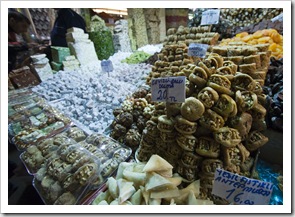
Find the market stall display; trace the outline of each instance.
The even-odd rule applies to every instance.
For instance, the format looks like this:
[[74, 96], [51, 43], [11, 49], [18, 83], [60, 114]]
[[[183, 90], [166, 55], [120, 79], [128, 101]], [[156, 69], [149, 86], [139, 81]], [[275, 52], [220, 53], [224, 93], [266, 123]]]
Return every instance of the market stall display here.
[[35, 86], [39, 84], [40, 84], [40, 82], [37, 76], [34, 74], [33, 73], [28, 66], [26, 66], [13, 70], [9, 73], [8, 77], [12, 84], [15, 88], [22, 88]]
[[[42, 153], [49, 149], [52, 151], [45, 156], [46, 160], [35, 169], [33, 185], [38, 191], [45, 204], [77, 204], [88, 193], [99, 188], [116, 170], [121, 162], [127, 161], [131, 153], [130, 149], [112, 139], [101, 134], [94, 134], [86, 136], [84, 132], [75, 127], [74, 127], [56, 136], [52, 139], [46, 140], [39, 144], [38, 148]], [[21, 155], [26, 163], [30, 162], [26, 155], [31, 154], [31, 158], [33, 152], [36, 156], [37, 149], [31, 147]], [[60, 201], [58, 197], [62, 197], [63, 193], [68, 193], [72, 199]], [[58, 188], [50, 186], [54, 183]], [[57, 145], [59, 147], [52, 147]]]
[[93, 16], [91, 20], [91, 31], [87, 34], [89, 34], [89, 37], [93, 43], [97, 57], [100, 60], [107, 59], [115, 53], [115, 50], [113, 40], [113, 36], [111, 30], [106, 26], [104, 21], [99, 17], [97, 16]]
[[60, 132], [66, 128], [71, 124], [71, 120], [63, 114], [57, 110], [51, 107], [44, 103], [39, 103], [39, 104], [29, 108], [21, 111], [15, 114], [8, 127], [9, 131], [9, 137], [19, 150], [23, 150], [30, 146], [35, 144], [41, 140], [45, 138]]
[[76, 204], [83, 195], [89, 186], [99, 174], [100, 170], [100, 163], [99, 159], [93, 156], [85, 149], [74, 145], [71, 145], [67, 147], [61, 146], [45, 165], [38, 170], [33, 181], [33, 184], [43, 200], [45, 204], [66, 205]]
[[121, 51], [124, 52], [132, 52], [130, 41], [128, 34], [128, 21], [126, 20], [119, 20], [115, 22], [114, 32], [113, 39], [115, 52]]
[[125, 162], [120, 164], [116, 176], [108, 178], [106, 185], [108, 189], [98, 192], [93, 198], [92, 205], [159, 205], [163, 204], [168, 205], [213, 205], [212, 201], [200, 197], [200, 181], [193, 182], [184, 188], [180, 188], [183, 183], [183, 178], [176, 173], [173, 174], [172, 170], [173, 166], [164, 159], [157, 155], [152, 155], [148, 162], [146, 163]]
[[[220, 11], [219, 23], [213, 25], [211, 30], [220, 34], [220, 39], [231, 37], [237, 32], [235, 31], [241, 31], [245, 27], [247, 27], [251, 25], [255, 25], [260, 22], [270, 20], [279, 15], [283, 12], [282, 8], [222, 8]], [[192, 19], [188, 22], [190, 27], [195, 27], [200, 26], [202, 17], [202, 13], [208, 10], [203, 8], [198, 8], [193, 11], [194, 15]], [[254, 30], [257, 31], [258, 29]]]
[[[149, 130], [145, 129], [138, 149], [134, 157], [140, 161], [145, 162], [154, 154], [158, 154], [174, 166], [176, 172], [189, 181], [201, 179], [201, 192], [213, 200], [217, 199], [210, 195], [215, 168], [221, 168], [236, 173], [250, 176], [253, 155], [258, 148], [266, 144], [269, 140], [261, 132], [265, 128], [255, 128], [256, 124], [264, 121], [266, 113], [265, 109], [258, 100], [259, 96], [263, 97], [261, 83], [256, 81], [252, 77], [245, 73], [247, 69], [217, 54], [217, 48], [215, 53], [208, 53], [207, 57], [198, 61], [194, 64], [189, 63], [187, 67], [180, 65], [181, 71], [177, 70], [173, 73], [169, 60], [162, 61], [164, 68], [162, 74], [158, 73], [158, 77], [185, 75], [189, 83], [185, 102], [171, 108], [162, 107], [163, 114], [152, 115], [153, 123], [149, 124]], [[253, 55], [259, 50], [249, 47], [240, 47], [226, 48], [227, 53], [243, 51]], [[177, 45], [166, 45], [158, 56], [164, 56], [166, 51], [170, 55], [178, 49]], [[184, 44], [182, 48], [183, 58], [186, 54], [187, 48]], [[154, 67], [151, 74], [155, 74], [158, 68]], [[181, 65], [184, 60], [178, 60]], [[255, 61], [252, 65], [256, 67]], [[171, 116], [167, 116], [169, 112]]]
[[264, 93], [265, 94], [267, 95], [267, 99], [265, 105], [264, 105], [268, 112], [267, 111], [266, 119], [268, 127], [282, 132], [283, 130], [283, 60], [277, 60], [273, 58], [271, 58], [271, 60], [268, 72], [266, 77], [265, 86], [263, 87]]
[[66, 38], [71, 55], [73, 55], [77, 58], [81, 65], [86, 65], [92, 62], [94, 62], [98, 60], [94, 45], [94, 42], [89, 39], [89, 34], [84, 33], [84, 30], [79, 28], [74, 27], [69, 29], [68, 29], [66, 34]]
[[135, 64], [143, 62], [149, 58], [150, 56], [150, 54], [146, 53], [143, 51], [137, 51], [133, 53], [130, 56], [120, 62], [130, 64]]
[[33, 61], [31, 65], [31, 69], [36, 71], [41, 81], [43, 81], [45, 80], [53, 74], [51, 67], [49, 63], [49, 59], [47, 58], [45, 54], [39, 54], [31, 56], [32, 61]]
[[[69, 71], [55, 74], [54, 76], [33, 89], [33, 91], [37, 93], [49, 101], [61, 111], [68, 115], [76, 123], [83, 126], [88, 132], [98, 132], [102, 133], [113, 121], [113, 109], [118, 107], [125, 100], [126, 96], [130, 95], [139, 87], [145, 83], [145, 77], [150, 71], [150, 65], [144, 64], [133, 64], [121, 63], [121, 61], [131, 55], [131, 53], [119, 52], [109, 58], [114, 66], [113, 71], [107, 74], [102, 72], [100, 62], [94, 62], [86, 66], [82, 66], [74, 71]], [[159, 47], [151, 49], [148, 45], [146, 48], [142, 46], [142, 50], [149, 52], [160, 49]]]
[[171, 28], [167, 30], [167, 36], [166, 41], [163, 45], [168, 45], [180, 43], [184, 43], [188, 46], [191, 43], [200, 43], [204, 44], [215, 45], [217, 42], [219, 38], [219, 34], [216, 32], [210, 32], [210, 27], [208, 26], [200, 27], [188, 27], [180, 26], [176, 29], [177, 28]]
[[[53, 74], [45, 54], [31, 56], [35, 70], [43, 82], [35, 87], [9, 91], [8, 117], [9, 123], [8, 130], [9, 140], [22, 152], [19, 156], [29, 174], [34, 176], [33, 185], [45, 204], [55, 205], [82, 204], [105, 205], [205, 205], [221, 204], [230, 205], [229, 201], [212, 193], [216, 170], [220, 169], [239, 175], [253, 178], [261, 148], [271, 143], [268, 128], [283, 132], [283, 36], [275, 29], [263, 29], [238, 32], [235, 37], [219, 40], [231, 25], [246, 28], [282, 13], [281, 9], [221, 9], [220, 23], [212, 26], [200, 26], [196, 17], [189, 27], [182, 26], [167, 29], [167, 37], [163, 44], [143, 46], [132, 53], [128, 34], [139, 35], [128, 32], [126, 20], [117, 21], [114, 36], [102, 20], [95, 17], [91, 20], [90, 31], [86, 35], [82, 29], [70, 28], [67, 33], [68, 48], [52, 47], [53, 55], [52, 69], [58, 72]], [[152, 102], [151, 86], [154, 79], [185, 76], [185, 97], [182, 103]], [[29, 68], [23, 68], [11, 73], [10, 78], [13, 84], [20, 87], [38, 84], [28, 79], [23, 81], [16, 75], [23, 76], [28, 73]], [[191, 43], [206, 45], [207, 52], [203, 57], [195, 56], [188, 50]], [[101, 59], [106, 59], [113, 64], [112, 70], [105, 72]], [[282, 186], [282, 176], [276, 180], [277, 184], [276, 196]], [[277, 199], [273, 198], [271, 204], [282, 204], [282, 198]], [[135, 26], [141, 21], [133, 20]], [[137, 41], [146, 41], [144, 36]], [[137, 15], [140, 10], [135, 10]], [[258, 169], [261, 174], [260, 164]]]
[[276, 57], [274, 58], [279, 59], [283, 57], [283, 36], [278, 33], [277, 30], [273, 29], [265, 29], [261, 30], [258, 30], [252, 34], [250, 34], [247, 32], [241, 32], [239, 33], [234, 37], [230, 39], [224, 39], [220, 42], [219, 46], [224, 46], [230, 44], [230, 42], [244, 42], [251, 45], [257, 45], [262, 44], [269, 45], [268, 50], [269, 51], [271, 51], [271, 56]]

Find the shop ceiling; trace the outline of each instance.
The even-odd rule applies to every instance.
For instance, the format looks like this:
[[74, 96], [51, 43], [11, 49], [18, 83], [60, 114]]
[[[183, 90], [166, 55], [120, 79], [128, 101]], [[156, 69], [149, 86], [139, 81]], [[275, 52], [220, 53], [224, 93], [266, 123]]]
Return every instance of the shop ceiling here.
[[125, 15], [127, 15], [127, 8], [95, 8], [91, 10], [95, 11], [93, 12], [99, 13], [104, 12], [110, 14]]

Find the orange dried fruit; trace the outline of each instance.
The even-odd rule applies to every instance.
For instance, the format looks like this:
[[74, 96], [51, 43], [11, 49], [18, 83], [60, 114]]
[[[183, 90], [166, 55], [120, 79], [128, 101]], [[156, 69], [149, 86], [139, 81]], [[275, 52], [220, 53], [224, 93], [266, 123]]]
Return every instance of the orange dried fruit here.
[[247, 32], [242, 32], [240, 33], [239, 33], [235, 36], [241, 38], [242, 38], [250, 34]]
[[277, 48], [277, 44], [276, 43], [272, 43], [269, 47], [268, 50], [272, 50], [270, 51], [275, 52], [276, 48]]
[[276, 32], [272, 32], [274, 33], [270, 33], [272, 34], [270, 35], [274, 42], [279, 43], [281, 40], [280, 34]]
[[253, 38], [256, 39], [263, 37], [263, 33], [262, 30], [260, 30], [256, 31], [253, 35]]
[[271, 38], [268, 36], [264, 36], [266, 37], [259, 38], [258, 41], [260, 43], [269, 43]]
[[252, 35], [248, 35], [244, 37], [241, 39], [245, 42], [249, 42], [248, 41], [254, 38], [253, 37]]

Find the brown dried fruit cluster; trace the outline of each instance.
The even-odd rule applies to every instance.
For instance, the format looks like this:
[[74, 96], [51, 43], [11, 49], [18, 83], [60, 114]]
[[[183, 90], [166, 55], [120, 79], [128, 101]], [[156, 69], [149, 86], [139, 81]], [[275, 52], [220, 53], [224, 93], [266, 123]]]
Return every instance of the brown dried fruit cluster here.
[[[186, 76], [187, 80], [185, 102], [165, 107], [165, 103], [157, 105], [148, 127], [145, 130], [136, 156], [139, 161], [147, 161], [152, 154], [158, 154], [169, 162], [181, 176], [190, 181], [200, 178], [203, 193], [210, 195], [215, 168], [222, 168], [235, 173], [249, 175], [253, 162], [253, 158], [250, 154], [267, 143], [268, 139], [261, 133], [262, 128], [256, 129], [254, 123], [263, 122], [267, 112], [261, 104], [263, 100], [262, 87], [263, 83], [245, 73], [247, 66], [241, 67], [235, 64], [235, 59], [226, 59], [217, 53], [223, 52], [217, 48], [215, 53], [210, 53], [204, 58], [188, 64], [179, 66], [179, 71], [172, 72], [170, 62], [160, 60], [152, 73], [151, 79], [157, 73], [157, 77], [167, 76], [169, 74], [175, 76]], [[257, 48], [251, 48], [242, 51], [254, 56], [247, 59], [253, 61], [249, 67], [250, 71], [253, 64], [256, 59]], [[166, 56], [167, 45], [159, 56]], [[166, 68], [162, 74], [156, 71], [162, 67]], [[232, 53], [241, 51], [232, 49]], [[238, 70], [243, 69], [243, 73]], [[176, 46], [172, 49], [177, 50]]]

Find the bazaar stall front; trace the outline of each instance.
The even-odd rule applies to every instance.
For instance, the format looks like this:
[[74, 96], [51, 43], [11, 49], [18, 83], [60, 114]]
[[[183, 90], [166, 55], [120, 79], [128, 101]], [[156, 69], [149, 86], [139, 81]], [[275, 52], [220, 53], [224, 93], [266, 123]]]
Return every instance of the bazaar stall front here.
[[[45, 46], [48, 52], [30, 50], [25, 62], [9, 72], [8, 113], [8, 144], [32, 179], [31, 184], [39, 196], [42, 204], [51, 205], [283, 205], [283, 31], [282, 8], [245, 8], [197, 9], [131, 8], [119, 10], [87, 9], [74, 9], [85, 19], [86, 31], [77, 27], [68, 28], [65, 34], [68, 47], [52, 46], [50, 40], [50, 32], [57, 14], [53, 9], [31, 9], [17, 10], [30, 17], [33, 26], [31, 30], [38, 47]], [[15, 198], [14, 194], [20, 194], [17, 190], [11, 193], [10, 198]], [[11, 200], [10, 204], [18, 205], [19, 201]], [[17, 188], [21, 180], [13, 182]], [[12, 160], [12, 153], [7, 157]]]

